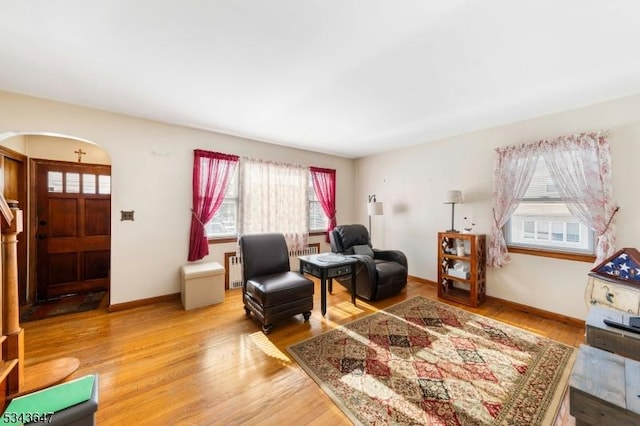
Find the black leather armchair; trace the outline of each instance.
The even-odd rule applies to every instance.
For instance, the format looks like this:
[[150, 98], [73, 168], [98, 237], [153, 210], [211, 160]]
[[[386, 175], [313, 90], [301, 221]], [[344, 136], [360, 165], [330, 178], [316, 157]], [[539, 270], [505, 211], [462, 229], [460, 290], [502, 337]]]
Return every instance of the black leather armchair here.
[[290, 271], [289, 256], [284, 235], [276, 233], [266, 233], [264, 234], [249, 234], [240, 236], [239, 243], [242, 258], [243, 280], [243, 301], [246, 315], [252, 314], [262, 325], [262, 329], [265, 334], [269, 333], [274, 322], [302, 313], [305, 321], [309, 319], [313, 305], [314, 284], [311, 280], [296, 272]]
[[[363, 225], [356, 224], [337, 226], [330, 234], [331, 252], [354, 256], [358, 259], [355, 290], [357, 296], [369, 300], [381, 299], [397, 293], [406, 286], [408, 274], [408, 268], [406, 256], [400, 251], [372, 249], [368, 231]], [[351, 290], [352, 286], [350, 278], [336, 278], [342, 285]]]

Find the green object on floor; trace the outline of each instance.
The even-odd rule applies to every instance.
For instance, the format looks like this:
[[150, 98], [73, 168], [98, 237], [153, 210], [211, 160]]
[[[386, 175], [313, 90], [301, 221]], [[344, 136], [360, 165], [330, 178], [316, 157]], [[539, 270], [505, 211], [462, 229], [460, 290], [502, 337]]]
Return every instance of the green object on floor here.
[[87, 375], [87, 376], [41, 390], [12, 400], [5, 411], [2, 415], [2, 424], [19, 425], [34, 421], [45, 421], [54, 413], [88, 400], [91, 398], [95, 377], [94, 375]]

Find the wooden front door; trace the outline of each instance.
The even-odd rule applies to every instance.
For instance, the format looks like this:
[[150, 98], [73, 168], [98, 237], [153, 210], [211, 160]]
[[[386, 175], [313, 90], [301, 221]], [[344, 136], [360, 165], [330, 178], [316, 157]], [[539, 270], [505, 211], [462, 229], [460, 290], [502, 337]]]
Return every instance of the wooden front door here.
[[109, 289], [110, 253], [111, 191], [110, 166], [80, 164], [35, 160], [37, 197], [36, 216], [36, 262], [37, 300], [45, 300], [68, 294], [89, 292]]

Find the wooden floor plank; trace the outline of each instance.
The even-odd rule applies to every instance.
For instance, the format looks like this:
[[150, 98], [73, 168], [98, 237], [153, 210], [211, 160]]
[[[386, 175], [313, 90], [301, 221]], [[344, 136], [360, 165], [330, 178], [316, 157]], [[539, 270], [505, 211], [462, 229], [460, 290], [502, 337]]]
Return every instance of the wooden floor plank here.
[[[263, 336], [258, 323], [245, 316], [240, 290], [227, 291], [225, 303], [185, 312], [178, 301], [168, 301], [117, 312], [93, 311], [25, 323], [25, 358], [28, 364], [59, 357], [78, 357], [81, 366], [72, 378], [96, 372], [100, 377], [98, 425], [144, 424], [207, 425], [221, 424], [266, 425], [276, 424], [349, 425], [350, 421], [286, 352], [287, 345], [312, 337], [388, 306], [419, 295], [437, 300], [436, 286], [412, 281], [400, 295], [376, 302], [358, 301], [355, 307], [351, 304], [348, 292], [337, 284], [328, 299], [328, 312], [324, 319], [320, 313], [319, 285], [316, 280], [315, 307], [309, 322], [305, 323], [300, 315], [277, 324], [270, 335]], [[577, 327], [516, 310], [492, 300], [469, 310], [517, 326], [576, 347], [584, 341], [584, 327]]]

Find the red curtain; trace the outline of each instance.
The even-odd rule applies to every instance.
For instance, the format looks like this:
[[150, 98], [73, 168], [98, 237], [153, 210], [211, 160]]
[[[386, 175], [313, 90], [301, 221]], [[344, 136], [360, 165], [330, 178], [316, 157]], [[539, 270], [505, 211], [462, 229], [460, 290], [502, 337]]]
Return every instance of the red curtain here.
[[335, 201], [336, 195], [336, 171], [332, 169], [326, 169], [314, 167], [310, 167], [314, 190], [322, 207], [324, 212], [329, 219], [326, 238], [326, 242], [330, 242], [329, 233], [337, 226], [336, 217]]
[[228, 183], [232, 176], [239, 159], [238, 156], [195, 149], [194, 154], [193, 179], [192, 183], [193, 193], [193, 202], [188, 261], [194, 261], [199, 260], [209, 254], [208, 241], [205, 229], [205, 225], [212, 219], [222, 202], [227, 189]]

